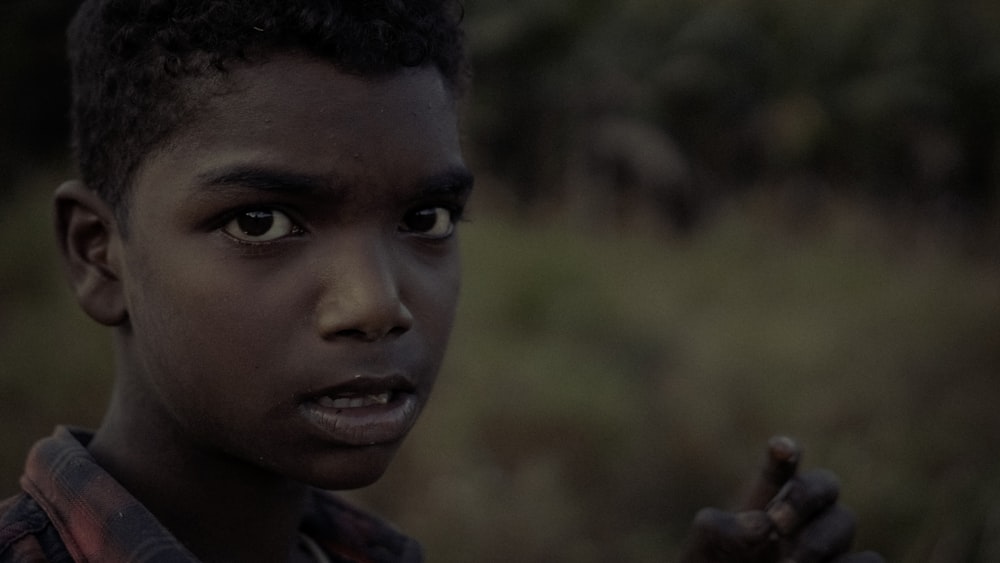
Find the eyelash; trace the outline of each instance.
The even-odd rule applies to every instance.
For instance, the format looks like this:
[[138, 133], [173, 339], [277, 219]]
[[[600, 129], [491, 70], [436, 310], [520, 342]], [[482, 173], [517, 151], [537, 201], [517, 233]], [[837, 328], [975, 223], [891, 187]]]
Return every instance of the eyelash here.
[[[400, 223], [400, 231], [432, 242], [446, 240], [452, 237], [458, 224], [464, 221], [464, 210], [461, 205], [451, 204], [433, 204], [415, 208], [407, 212]], [[423, 232], [416, 230], [408, 230], [405, 224], [409, 219], [415, 218], [418, 214], [429, 211], [437, 211], [441, 210], [446, 213], [449, 224], [447, 227], [447, 232], [441, 235], [429, 235]]]
[[[242, 208], [227, 214], [221, 218], [216, 229], [238, 244], [254, 247], [262, 247], [278, 243], [289, 238], [301, 236], [307, 232], [292, 214], [277, 206], [262, 205]], [[432, 242], [443, 241], [451, 238], [460, 222], [466, 221], [464, 206], [452, 203], [445, 204], [432, 204], [413, 208], [405, 213], [398, 227], [399, 231]], [[440, 235], [427, 235], [418, 229], [409, 229], [405, 222], [424, 212], [442, 210], [447, 214], [450, 223], [447, 227], [447, 232]], [[258, 219], [265, 215], [269, 221], [264, 232], [258, 235], [251, 235], [246, 227], [236, 223], [242, 219], [251, 218], [253, 214], [258, 214]], [[264, 237], [275, 225], [276, 220], [279, 224], [287, 222], [287, 233], [263, 240], [249, 240], [244, 237]], [[242, 237], [229, 229], [231, 225], [243, 233]]]
[[[306, 232], [299, 222], [293, 218], [292, 214], [274, 206], [257, 206], [240, 209], [226, 215], [222, 220], [218, 230], [236, 242], [243, 245], [260, 247], [276, 243], [287, 238], [301, 236]], [[251, 235], [247, 227], [237, 224], [241, 219], [260, 219], [267, 216], [264, 220], [269, 221], [264, 232], [258, 235]], [[289, 232], [273, 237], [261, 240], [249, 240], [243, 237], [258, 238], [264, 237], [277, 224]], [[244, 232], [242, 237], [229, 229], [232, 225], [237, 230]], [[256, 218], [252, 217], [256, 214]]]

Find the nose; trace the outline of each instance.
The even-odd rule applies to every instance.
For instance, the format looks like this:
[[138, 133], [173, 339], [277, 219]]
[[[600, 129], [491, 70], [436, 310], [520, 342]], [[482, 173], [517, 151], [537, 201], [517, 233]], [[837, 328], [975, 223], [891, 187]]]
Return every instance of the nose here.
[[325, 340], [348, 339], [373, 342], [393, 335], [397, 336], [409, 331], [413, 323], [413, 316], [402, 299], [399, 266], [391, 250], [384, 245], [365, 241], [342, 241], [335, 255], [325, 259], [330, 266], [324, 281], [324, 289], [317, 308], [316, 320], [318, 332]]

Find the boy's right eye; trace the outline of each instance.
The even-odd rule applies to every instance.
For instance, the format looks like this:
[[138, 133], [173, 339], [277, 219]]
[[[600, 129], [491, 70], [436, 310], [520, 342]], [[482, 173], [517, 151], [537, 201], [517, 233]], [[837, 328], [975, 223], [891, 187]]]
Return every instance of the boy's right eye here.
[[275, 209], [262, 208], [243, 211], [239, 212], [222, 227], [223, 232], [239, 241], [251, 243], [263, 243], [302, 233], [302, 229], [295, 224], [286, 214]]

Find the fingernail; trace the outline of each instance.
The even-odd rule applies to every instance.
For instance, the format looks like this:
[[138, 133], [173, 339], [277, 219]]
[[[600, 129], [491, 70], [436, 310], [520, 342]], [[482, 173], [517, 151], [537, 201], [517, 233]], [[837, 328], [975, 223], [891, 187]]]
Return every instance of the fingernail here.
[[786, 436], [775, 436], [770, 439], [768, 444], [771, 454], [774, 459], [786, 462], [792, 462], [796, 460], [799, 454], [798, 447], [794, 440]]

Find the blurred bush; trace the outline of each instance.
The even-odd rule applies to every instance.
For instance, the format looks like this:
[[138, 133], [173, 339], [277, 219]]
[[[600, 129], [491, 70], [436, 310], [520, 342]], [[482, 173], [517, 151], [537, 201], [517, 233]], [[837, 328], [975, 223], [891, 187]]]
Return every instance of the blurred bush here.
[[54, 158], [65, 159], [68, 151], [68, 135], [69, 79], [65, 51], [64, 27], [79, 3], [75, 0], [6, 0], [0, 7], [0, 202], [19, 184], [17, 180], [24, 174]]
[[[935, 0], [765, 1], [632, 0], [613, 3], [584, 0], [483, 1], [470, 5], [469, 20], [476, 79], [469, 120], [471, 151], [525, 203], [562, 207], [583, 197], [585, 213], [602, 213], [609, 197], [633, 208], [660, 207], [663, 219], [683, 229], [695, 223], [699, 211], [712, 211], [719, 196], [787, 182], [810, 198], [823, 189], [881, 196], [887, 202], [955, 212], [982, 222], [995, 221], [998, 192], [1000, 65], [1000, 8], [993, 2], [942, 3]], [[664, 138], [660, 159], [676, 163], [659, 171], [637, 152], [649, 142], [603, 144], [606, 123], [640, 121]]]

